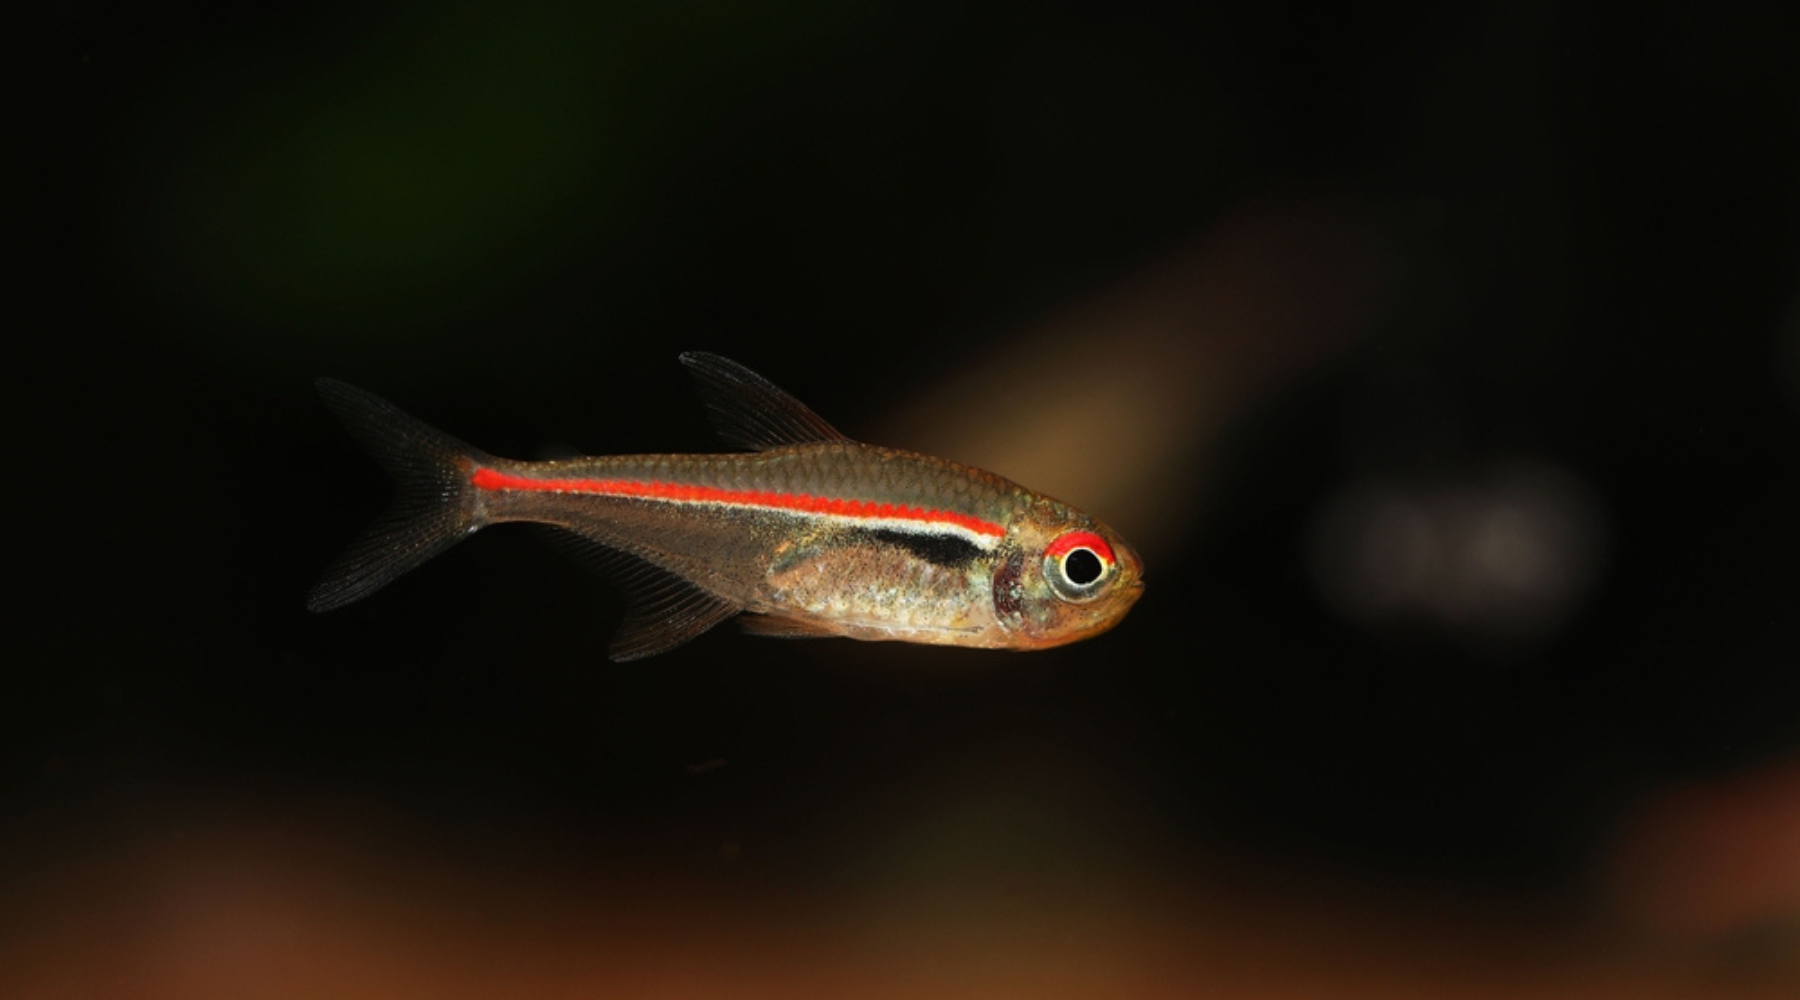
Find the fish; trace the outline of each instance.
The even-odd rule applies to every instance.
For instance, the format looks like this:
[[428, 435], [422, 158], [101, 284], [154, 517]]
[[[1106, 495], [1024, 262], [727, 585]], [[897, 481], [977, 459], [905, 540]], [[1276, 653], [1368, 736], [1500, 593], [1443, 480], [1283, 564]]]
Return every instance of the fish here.
[[547, 526], [584, 562], [613, 579], [625, 594], [627, 608], [608, 648], [610, 660], [629, 661], [669, 651], [734, 617], [752, 634], [791, 638], [842, 637], [1018, 651], [1049, 648], [1096, 636], [1118, 624], [1143, 592], [1143, 562], [1115, 530], [1064, 503], [994, 474], [936, 457], [854, 441], [767, 379], [723, 356], [691, 350], [678, 356], [696, 384], [715, 431], [735, 453], [591, 456], [544, 461], [505, 460], [467, 445], [367, 391], [328, 377], [316, 383], [323, 402], [395, 480], [395, 496], [388, 509], [329, 566], [307, 599], [312, 612], [330, 611], [360, 601], [484, 527], [519, 522]]

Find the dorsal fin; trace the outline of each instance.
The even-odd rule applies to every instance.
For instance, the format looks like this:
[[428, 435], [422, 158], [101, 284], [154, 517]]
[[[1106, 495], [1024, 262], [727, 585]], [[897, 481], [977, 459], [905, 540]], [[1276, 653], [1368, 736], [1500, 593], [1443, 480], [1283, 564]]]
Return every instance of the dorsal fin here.
[[749, 369], [720, 355], [690, 350], [679, 357], [694, 378], [716, 432], [726, 443], [749, 450], [758, 451], [798, 444], [851, 440], [791, 395]]

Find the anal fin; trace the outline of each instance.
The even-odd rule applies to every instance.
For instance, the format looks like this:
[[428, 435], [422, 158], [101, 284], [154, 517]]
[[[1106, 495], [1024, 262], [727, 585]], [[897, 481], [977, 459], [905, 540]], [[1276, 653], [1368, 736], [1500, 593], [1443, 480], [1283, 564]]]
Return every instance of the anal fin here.
[[686, 643], [740, 612], [741, 608], [704, 591], [677, 577], [658, 570], [652, 572], [662, 580], [653, 583], [649, 581], [650, 573], [627, 595], [630, 605], [609, 646], [609, 658], [617, 663], [639, 659], [664, 652]]
[[568, 529], [554, 531], [554, 536], [578, 561], [619, 585], [627, 602], [627, 611], [609, 645], [608, 658], [619, 663], [660, 654], [688, 642], [740, 612], [742, 608], [700, 588], [682, 578], [629, 553], [612, 547], [602, 540]]

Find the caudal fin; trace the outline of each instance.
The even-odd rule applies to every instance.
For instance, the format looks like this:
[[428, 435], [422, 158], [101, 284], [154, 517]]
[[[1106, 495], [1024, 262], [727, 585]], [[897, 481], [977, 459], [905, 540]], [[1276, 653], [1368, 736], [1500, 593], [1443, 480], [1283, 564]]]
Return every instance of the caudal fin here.
[[487, 455], [410, 416], [376, 395], [337, 380], [320, 379], [316, 384], [321, 397], [350, 432], [393, 476], [397, 490], [389, 508], [331, 564], [309, 595], [307, 607], [314, 612], [328, 611], [360, 600], [452, 546], [482, 526], [471, 477], [475, 469], [492, 461]]

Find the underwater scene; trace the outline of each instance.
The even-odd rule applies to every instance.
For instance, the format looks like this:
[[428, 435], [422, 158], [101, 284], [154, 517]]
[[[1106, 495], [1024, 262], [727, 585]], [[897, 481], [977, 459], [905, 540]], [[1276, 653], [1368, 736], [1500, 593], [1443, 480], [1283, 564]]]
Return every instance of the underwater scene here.
[[1794, 998], [1800, 985], [1800, 299], [1800, 11], [1759, 4], [1519, 7], [820, 3], [598, 5], [532, 0], [518, 4], [61, 5], [23, 16], [10, 427], [13, 585], [0, 702], [0, 996], [23, 998], [951, 997]]

